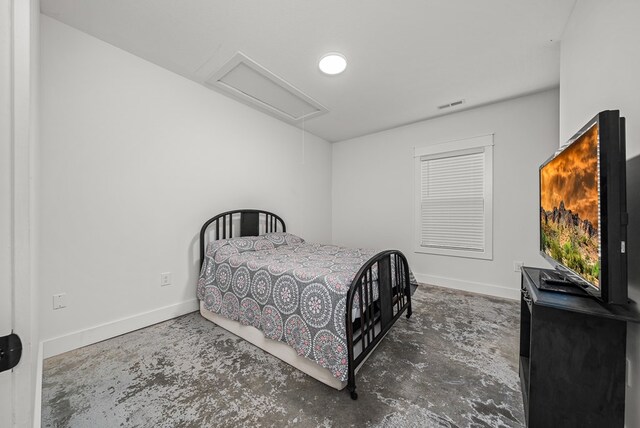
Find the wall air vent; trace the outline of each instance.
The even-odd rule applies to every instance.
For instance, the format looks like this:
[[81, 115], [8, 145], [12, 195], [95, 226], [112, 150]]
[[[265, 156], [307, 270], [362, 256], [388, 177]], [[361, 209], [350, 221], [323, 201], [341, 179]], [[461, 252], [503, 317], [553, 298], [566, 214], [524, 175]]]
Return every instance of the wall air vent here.
[[446, 104], [438, 106], [438, 109], [445, 109], [463, 104], [466, 101], [464, 100], [459, 100]]
[[296, 123], [326, 113], [328, 110], [318, 102], [240, 52], [238, 52], [231, 59], [205, 81], [205, 85], [232, 97], [252, 107], [257, 108], [273, 116], [291, 123]]

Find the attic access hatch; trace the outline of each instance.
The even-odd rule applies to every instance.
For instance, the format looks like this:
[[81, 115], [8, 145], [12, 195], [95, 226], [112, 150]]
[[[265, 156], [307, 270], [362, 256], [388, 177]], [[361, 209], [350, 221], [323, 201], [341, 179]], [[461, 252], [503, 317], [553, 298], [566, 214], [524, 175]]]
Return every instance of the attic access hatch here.
[[295, 123], [329, 112], [325, 107], [290, 84], [240, 52], [238, 52], [219, 70], [211, 75], [203, 84], [232, 97], [248, 105], [259, 109], [273, 116], [291, 123]]

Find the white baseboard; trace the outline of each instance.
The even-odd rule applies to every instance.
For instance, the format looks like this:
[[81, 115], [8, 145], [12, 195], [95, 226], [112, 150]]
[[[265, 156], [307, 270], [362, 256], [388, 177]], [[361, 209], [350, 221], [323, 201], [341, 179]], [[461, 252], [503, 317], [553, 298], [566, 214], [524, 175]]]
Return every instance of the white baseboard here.
[[176, 304], [163, 307], [106, 323], [60, 336], [47, 340], [43, 342], [43, 354], [44, 358], [48, 358], [75, 349], [95, 343], [117, 336], [195, 311], [199, 309], [197, 298], [187, 301]]
[[478, 282], [469, 281], [446, 277], [415, 273], [414, 274], [418, 282], [419, 282], [437, 286], [461, 290], [465, 291], [515, 300], [520, 299], [520, 290], [517, 288], [513, 288]]

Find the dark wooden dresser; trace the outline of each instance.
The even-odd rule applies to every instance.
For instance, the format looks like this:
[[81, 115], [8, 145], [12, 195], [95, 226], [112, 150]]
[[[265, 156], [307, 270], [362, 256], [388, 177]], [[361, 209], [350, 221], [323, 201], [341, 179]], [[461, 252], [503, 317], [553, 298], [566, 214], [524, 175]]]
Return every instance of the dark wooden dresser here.
[[520, 362], [520, 376], [527, 426], [534, 428], [563, 427], [606, 427], [611, 428], [624, 427], [626, 348], [627, 322], [640, 322], [640, 313], [635, 302], [630, 301], [628, 305], [606, 305], [589, 296], [579, 296], [541, 290], [535, 286], [541, 282], [540, 275], [545, 269], [522, 267], [521, 285]]

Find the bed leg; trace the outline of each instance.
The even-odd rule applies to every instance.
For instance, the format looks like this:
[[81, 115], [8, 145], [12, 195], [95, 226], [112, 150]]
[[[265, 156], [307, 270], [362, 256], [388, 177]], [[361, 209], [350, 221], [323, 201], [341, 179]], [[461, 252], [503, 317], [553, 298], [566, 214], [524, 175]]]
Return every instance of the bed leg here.
[[354, 384], [349, 383], [347, 387], [350, 393], [350, 396], [352, 400], [357, 400], [358, 396], [358, 395], [355, 390], [356, 390], [355, 382]]
[[408, 303], [406, 318], [408, 319], [411, 317], [412, 313], [412, 308], [411, 295], [410, 286], [408, 286], [406, 287], [407, 305]]

